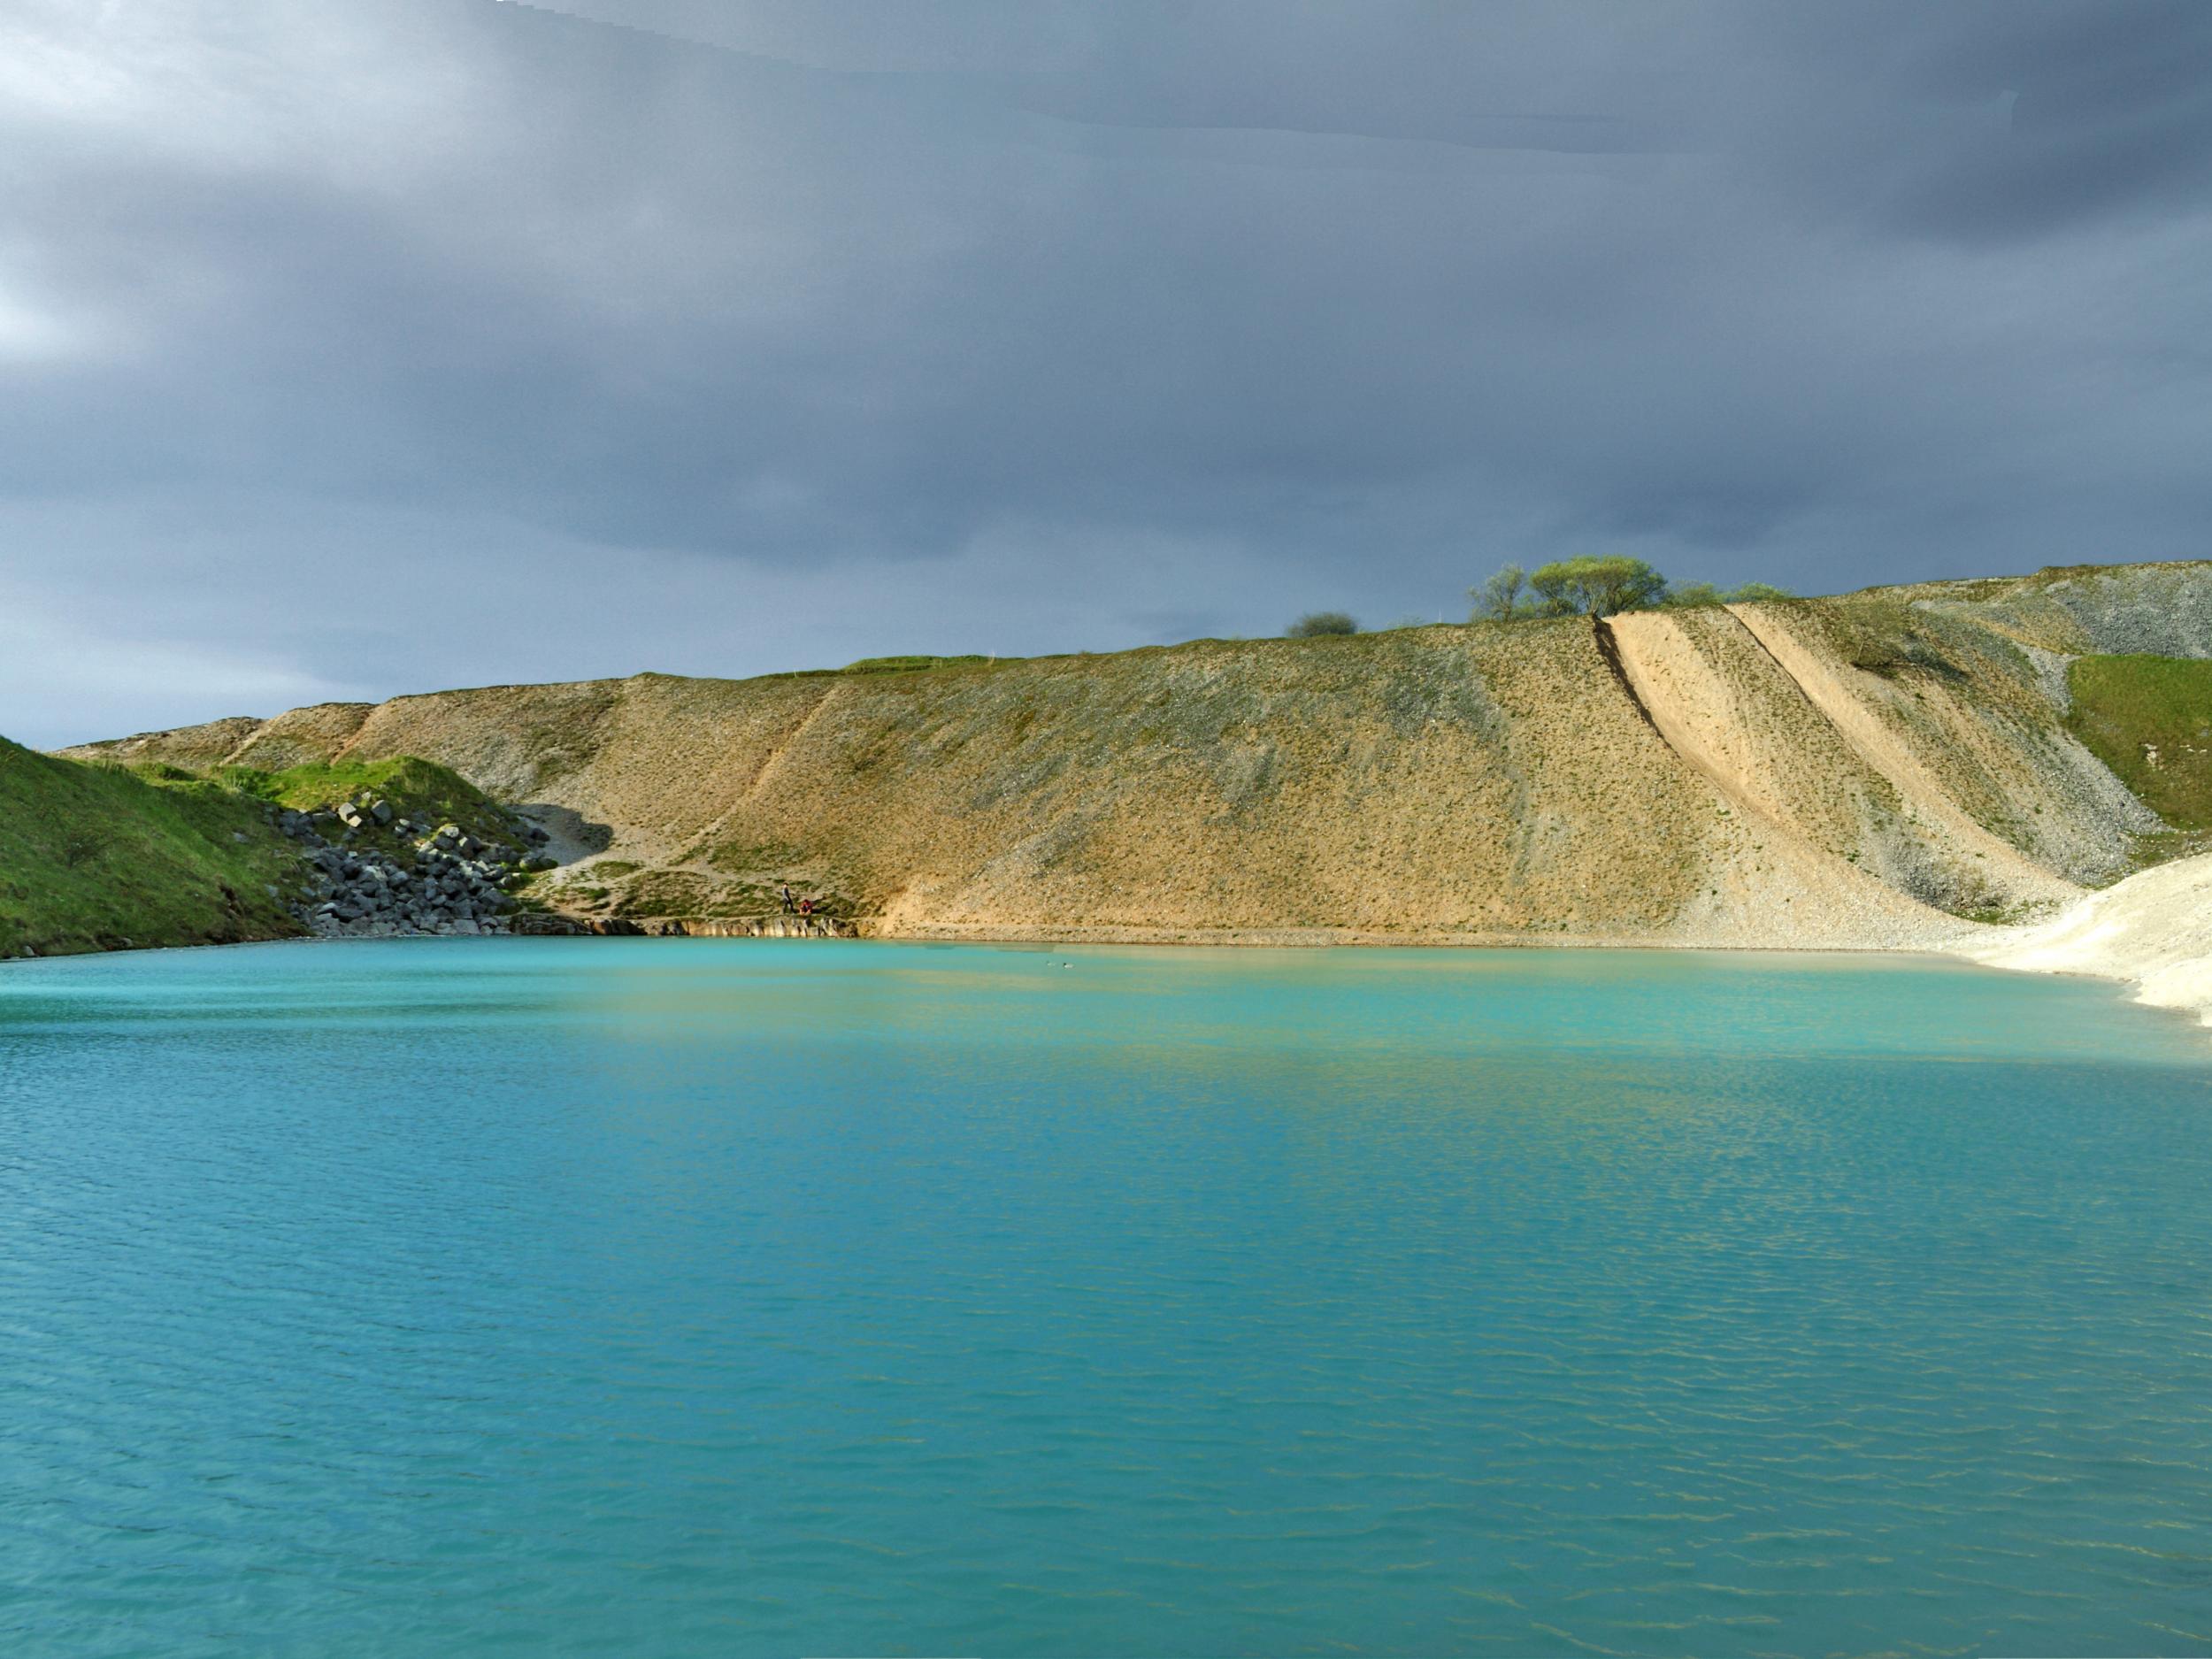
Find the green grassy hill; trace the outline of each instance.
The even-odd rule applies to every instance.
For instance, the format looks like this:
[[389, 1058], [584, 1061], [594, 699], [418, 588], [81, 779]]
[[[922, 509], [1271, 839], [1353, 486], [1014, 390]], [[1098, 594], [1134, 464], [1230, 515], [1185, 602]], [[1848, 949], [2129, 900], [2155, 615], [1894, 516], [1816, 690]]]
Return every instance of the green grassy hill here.
[[276, 938], [300, 933], [280, 897], [297, 876], [297, 853], [265, 820], [261, 802], [162, 765], [134, 770], [43, 757], [0, 738], [0, 956]]
[[2087, 747], [2178, 834], [2145, 849], [2156, 856], [2195, 849], [2203, 831], [2212, 830], [2212, 661], [2142, 655], [2082, 657], [2070, 665], [2068, 683], [2071, 699], [2068, 725]]

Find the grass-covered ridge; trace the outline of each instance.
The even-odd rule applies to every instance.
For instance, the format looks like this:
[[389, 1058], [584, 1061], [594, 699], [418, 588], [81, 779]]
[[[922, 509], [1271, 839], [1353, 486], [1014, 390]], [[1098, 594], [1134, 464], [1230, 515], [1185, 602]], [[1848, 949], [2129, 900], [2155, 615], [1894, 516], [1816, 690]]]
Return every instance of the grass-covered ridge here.
[[2072, 703], [2068, 723], [2078, 736], [2145, 803], [2178, 831], [2212, 830], [2212, 661], [2143, 655], [2080, 657], [2069, 668], [2069, 685]]
[[507, 814], [483, 792], [450, 769], [411, 756], [387, 759], [306, 764], [272, 772], [238, 764], [219, 768], [211, 776], [215, 784], [273, 805], [307, 811], [327, 807], [343, 800], [378, 797], [388, 800], [397, 812], [435, 824], [449, 822], [486, 841], [508, 839]]
[[168, 766], [134, 771], [43, 757], [0, 738], [0, 956], [65, 954], [122, 947], [234, 941], [285, 936], [301, 932], [280, 897], [298, 878], [296, 854], [265, 820], [261, 802]]

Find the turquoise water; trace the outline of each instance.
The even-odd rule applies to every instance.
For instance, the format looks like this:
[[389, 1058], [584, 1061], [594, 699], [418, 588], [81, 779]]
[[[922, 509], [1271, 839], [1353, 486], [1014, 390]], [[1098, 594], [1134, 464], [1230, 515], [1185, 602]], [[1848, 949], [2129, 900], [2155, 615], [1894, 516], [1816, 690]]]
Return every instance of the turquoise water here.
[[776, 941], [482, 940], [262, 947], [18, 964], [0, 971], [0, 1650], [11, 1655], [892, 1654], [2175, 1652], [2212, 1647], [2212, 1038], [2100, 986], [1906, 961], [1577, 953], [1055, 951]]

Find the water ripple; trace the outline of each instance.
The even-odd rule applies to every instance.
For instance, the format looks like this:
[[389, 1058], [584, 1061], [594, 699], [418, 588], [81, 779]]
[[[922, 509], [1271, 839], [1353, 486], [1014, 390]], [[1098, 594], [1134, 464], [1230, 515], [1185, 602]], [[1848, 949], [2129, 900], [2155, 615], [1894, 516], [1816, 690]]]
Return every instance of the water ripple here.
[[0, 1643], [9, 1654], [884, 1653], [2148, 1653], [2202, 1648], [2212, 1596], [2212, 1120], [2202, 1039], [2097, 987], [1907, 963], [1558, 955], [798, 950], [770, 941], [482, 941], [260, 949], [10, 965], [0, 981]]

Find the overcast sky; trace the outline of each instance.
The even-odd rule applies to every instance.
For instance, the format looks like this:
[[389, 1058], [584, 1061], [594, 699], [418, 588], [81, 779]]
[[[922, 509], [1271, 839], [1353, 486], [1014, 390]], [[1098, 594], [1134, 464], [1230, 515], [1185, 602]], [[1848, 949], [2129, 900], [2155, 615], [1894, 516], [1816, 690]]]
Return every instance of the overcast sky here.
[[895, 651], [1036, 653], [1278, 631], [1302, 609], [1346, 608], [1371, 624], [1464, 612], [1463, 589], [1500, 563], [1619, 549], [1682, 578], [1764, 579], [1802, 590], [2212, 550], [2212, 4], [1431, 4], [1083, 0], [0, 0], [0, 732], [42, 745], [331, 698], [640, 671], [738, 675]]

